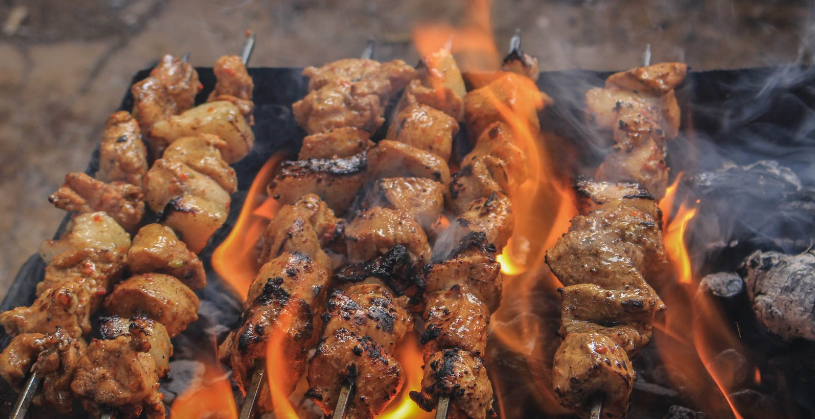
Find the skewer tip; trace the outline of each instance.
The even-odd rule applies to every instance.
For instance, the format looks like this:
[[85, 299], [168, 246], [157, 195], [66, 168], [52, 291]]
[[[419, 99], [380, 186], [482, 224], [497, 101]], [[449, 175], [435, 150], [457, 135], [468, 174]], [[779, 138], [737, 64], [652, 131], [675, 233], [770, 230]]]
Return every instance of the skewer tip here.
[[181, 61], [187, 63], [185, 62], [189, 62], [190, 54], [190, 52], [187, 52], [183, 54], [181, 58]]
[[602, 406], [603, 404], [602, 399], [598, 398], [593, 401], [590, 412], [590, 419], [599, 419], [601, 418], [602, 410]]
[[446, 419], [448, 413], [450, 400], [449, 396], [441, 396], [439, 399], [435, 415], [435, 419]]
[[514, 35], [512, 36], [510, 40], [508, 53], [511, 54], [516, 51], [520, 51], [521, 43], [521, 30], [520, 28], [516, 28]]
[[32, 399], [39, 386], [41, 379], [36, 370], [33, 370], [30, 374], [26, 381], [19, 397], [16, 402], [10, 419], [23, 419], [25, 416]]
[[251, 380], [250, 386], [247, 392], [246, 397], [240, 411], [239, 419], [249, 419], [253, 417], [255, 407], [260, 395], [263, 383], [265, 382], [265, 368], [261, 363], [257, 363], [256, 367]]
[[646, 67], [650, 65], [651, 59], [651, 47], [650, 43], [648, 43], [642, 56], [642, 65]]
[[100, 419], [111, 419], [113, 418], [113, 414], [111, 412], [107, 412], [103, 414]]
[[343, 419], [346, 410], [350, 399], [350, 396], [353, 390], [353, 382], [348, 382], [342, 386], [338, 399], [338, 401], [332, 417], [332, 419]]
[[252, 54], [255, 42], [255, 33], [251, 30], [247, 30], [245, 34], [245, 40], [241, 52], [241, 59], [244, 65], [248, 65], [250, 59]]
[[364, 59], [369, 60], [373, 58], [375, 47], [375, 39], [371, 38], [369, 38], [365, 47], [361, 54], [361, 59]]

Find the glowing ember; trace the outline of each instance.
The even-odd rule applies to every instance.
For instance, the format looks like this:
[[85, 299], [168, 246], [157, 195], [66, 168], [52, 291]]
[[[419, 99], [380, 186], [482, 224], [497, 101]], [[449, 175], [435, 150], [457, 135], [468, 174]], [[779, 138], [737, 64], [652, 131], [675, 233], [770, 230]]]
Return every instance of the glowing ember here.
[[423, 375], [423, 363], [422, 350], [418, 340], [415, 334], [409, 334], [399, 348], [395, 356], [402, 366], [406, 381], [399, 395], [383, 413], [376, 418], [381, 419], [411, 419], [432, 418], [433, 414], [420, 409], [408, 396], [411, 391], [421, 391], [421, 382]]
[[194, 384], [183, 393], [176, 398], [171, 407], [170, 419], [237, 419], [238, 415], [232, 392], [229, 376], [216, 365], [207, 365], [203, 376], [199, 382]]
[[269, 220], [274, 217], [278, 207], [277, 201], [269, 199], [265, 196], [264, 189], [274, 175], [276, 169], [284, 158], [283, 154], [277, 154], [269, 159], [260, 170], [249, 190], [246, 200], [236, 223], [229, 235], [219, 247], [214, 251], [211, 260], [214, 269], [221, 277], [233, 287], [238, 298], [245, 299], [252, 281], [259, 268], [256, 246]]

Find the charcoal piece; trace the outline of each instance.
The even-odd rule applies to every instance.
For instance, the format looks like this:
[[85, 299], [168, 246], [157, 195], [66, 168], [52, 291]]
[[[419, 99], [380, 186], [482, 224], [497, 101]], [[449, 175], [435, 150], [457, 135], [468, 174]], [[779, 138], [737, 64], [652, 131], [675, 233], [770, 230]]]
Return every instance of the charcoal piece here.
[[705, 419], [706, 417], [704, 413], [700, 412], [678, 405], [675, 405], [670, 407], [667, 413], [664, 417], [664, 419]]
[[700, 291], [708, 293], [716, 297], [728, 299], [739, 295], [744, 289], [744, 282], [738, 274], [731, 272], [720, 272], [705, 276], [700, 283], [699, 287]]
[[815, 341], [815, 252], [811, 251], [795, 255], [788, 255], [773, 251], [767, 252], [757, 251], [746, 259], [741, 270], [752, 306], [757, 318], [769, 331], [787, 339], [799, 337]]
[[746, 389], [730, 394], [730, 399], [737, 411], [746, 419], [773, 419], [785, 417], [780, 405], [775, 398], [751, 389]]
[[707, 367], [710, 372], [719, 379], [719, 384], [728, 389], [742, 388], [746, 382], [748, 377], [748, 371], [752, 371], [747, 364], [747, 360], [744, 356], [734, 349], [727, 349], [718, 354], [718, 355], [708, 362]]

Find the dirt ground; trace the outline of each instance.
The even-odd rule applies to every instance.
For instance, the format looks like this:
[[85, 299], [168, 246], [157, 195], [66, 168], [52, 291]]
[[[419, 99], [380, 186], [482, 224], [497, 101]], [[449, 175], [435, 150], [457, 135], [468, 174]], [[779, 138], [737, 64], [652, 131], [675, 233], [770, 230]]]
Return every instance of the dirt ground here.
[[[459, 22], [470, 0], [277, 0], [273, 1], [251, 0], [0, 0], [0, 253], [0, 297], [4, 294], [17, 269], [56, 229], [64, 214], [49, 205], [45, 197], [59, 186], [66, 172], [84, 170], [108, 114], [115, 110], [136, 70], [147, 67], [162, 54], [190, 52], [193, 65], [210, 66], [219, 55], [238, 52], [246, 29], [253, 29], [258, 35], [252, 66], [305, 66], [358, 55], [370, 37], [378, 41], [375, 59], [401, 58], [414, 63], [417, 57], [411, 43], [411, 29], [420, 22]], [[645, 45], [651, 43], [653, 61], [682, 60], [697, 70], [811, 62], [813, 2], [809, 1], [646, 0], [564, 0], [556, 1], [506, 0], [492, 2], [492, 24], [498, 45], [503, 48], [516, 28], [522, 29], [524, 50], [538, 57], [543, 70], [576, 68], [615, 70], [639, 64]]]

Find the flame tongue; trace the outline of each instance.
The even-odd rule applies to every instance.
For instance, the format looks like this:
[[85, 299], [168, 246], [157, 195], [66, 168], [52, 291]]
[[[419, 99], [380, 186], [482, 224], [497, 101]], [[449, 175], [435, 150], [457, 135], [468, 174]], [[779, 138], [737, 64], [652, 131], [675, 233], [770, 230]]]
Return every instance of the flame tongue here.
[[176, 398], [171, 407], [170, 419], [237, 419], [238, 415], [232, 391], [229, 375], [222, 371], [218, 365], [206, 365], [204, 374], [199, 383], [192, 386]]

